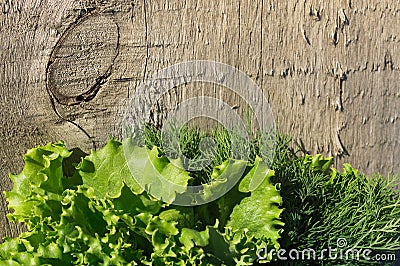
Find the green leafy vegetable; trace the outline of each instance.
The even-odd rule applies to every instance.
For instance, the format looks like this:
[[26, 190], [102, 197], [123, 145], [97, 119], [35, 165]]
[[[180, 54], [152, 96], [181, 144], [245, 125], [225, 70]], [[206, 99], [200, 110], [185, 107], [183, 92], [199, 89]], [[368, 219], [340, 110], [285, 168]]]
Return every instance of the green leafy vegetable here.
[[77, 168], [85, 186], [93, 188], [97, 197], [102, 198], [116, 198], [120, 196], [121, 190], [125, 183], [135, 194], [140, 194], [145, 190], [137, 184], [128, 167], [122, 149], [122, 144], [114, 140], [110, 140], [105, 147], [97, 152], [92, 152], [88, 157], [84, 158]]
[[265, 237], [271, 240], [275, 248], [279, 248], [278, 238], [280, 238], [281, 228], [284, 224], [279, 218], [282, 211], [279, 207], [283, 202], [276, 185], [271, 184], [270, 179], [273, 175], [273, 171], [270, 171], [260, 186], [251, 193], [251, 196], [245, 198], [234, 208], [227, 226], [231, 227], [238, 230], [246, 228], [251, 234], [260, 239]]
[[[283, 225], [279, 220], [279, 193], [276, 189], [272, 201], [267, 197], [274, 187], [267, 177], [256, 191], [249, 193], [242, 193], [237, 190], [238, 185], [218, 200], [202, 206], [188, 207], [176, 206], [154, 199], [136, 180], [140, 178], [149, 184], [148, 188], [168, 190], [168, 182], [176, 183], [185, 188], [191, 179], [190, 173], [179, 167], [179, 158], [171, 162], [159, 147], [132, 147], [139, 164], [144, 165], [144, 175], [139, 177], [128, 168], [124, 153], [124, 144], [111, 139], [105, 147], [86, 156], [76, 151], [69, 151], [62, 142], [47, 145], [30, 150], [25, 157], [26, 164], [20, 175], [11, 175], [14, 185], [13, 191], [5, 193], [10, 207], [14, 212], [8, 216], [13, 221], [25, 222], [28, 226], [28, 230], [15, 239], [6, 238], [0, 246], [0, 265], [134, 265], [232, 265], [238, 263], [242, 265], [249, 265], [256, 261], [256, 250], [266, 243], [276, 244], [277, 235], [271, 233], [273, 227]], [[212, 168], [212, 175], [215, 183], [205, 184], [204, 196], [211, 195], [214, 190], [223, 189], [223, 183], [234, 175], [240, 167], [250, 169], [254, 166], [247, 161], [229, 160]], [[263, 222], [271, 223], [268, 227], [271, 231], [266, 232], [250, 230], [241, 227], [237, 219], [241, 219], [240, 208], [247, 209], [247, 214], [252, 212], [249, 206], [252, 200], [265, 201], [264, 211], [270, 208], [276, 214], [273, 220], [269, 214], [253, 213], [261, 218], [259, 228], [267, 228]], [[204, 210], [217, 205], [217, 213], [211, 219], [207, 219]], [[158, 174], [167, 179], [162, 187], [154, 186]], [[173, 199], [176, 195], [166, 192], [166, 199]], [[79, 161], [75, 158], [78, 154], [82, 157]], [[250, 199], [239, 204], [240, 199]], [[232, 226], [226, 226], [228, 219]], [[227, 249], [221, 252], [221, 246]], [[221, 218], [223, 225], [218, 224]], [[279, 234], [280, 228], [274, 233]], [[223, 246], [216, 245], [219, 241]], [[238, 204], [238, 210], [233, 208]]]
[[[332, 158], [325, 158], [321, 155], [298, 155], [289, 147], [290, 141], [285, 138], [278, 138], [274, 160], [270, 161], [268, 147], [261, 144], [268, 141], [269, 135], [261, 135], [240, 146], [240, 153], [249, 152], [248, 160], [238, 157], [232, 157], [232, 141], [239, 141], [240, 137], [230, 136], [227, 131], [216, 130], [211, 133], [215, 146], [212, 157], [209, 150], [200, 156], [200, 141], [204, 134], [195, 130], [184, 129], [183, 135], [176, 140], [187, 159], [176, 150], [175, 157], [166, 156], [175, 150], [166, 151], [159, 141], [160, 132], [152, 128], [146, 128], [145, 146], [131, 145], [129, 138], [121, 142], [110, 140], [104, 148], [86, 155], [77, 149], [69, 151], [61, 141], [29, 150], [24, 158], [26, 165], [19, 175], [9, 175], [14, 184], [12, 191], [5, 193], [12, 213], [7, 216], [12, 221], [26, 223], [28, 230], [15, 238], [5, 238], [0, 247], [0, 265], [250, 265], [264, 263], [280, 265], [303, 265], [303, 261], [279, 261], [275, 253], [281, 248], [291, 250], [335, 248], [339, 237], [345, 240], [348, 248], [370, 248], [375, 254], [380, 252], [393, 253], [400, 251], [400, 204], [399, 193], [394, 188], [400, 183], [398, 178], [376, 176], [368, 178], [346, 164], [342, 173], [331, 167]], [[176, 206], [171, 203], [191, 185], [200, 185], [203, 189], [198, 195], [203, 200], [210, 199], [217, 192], [224, 196], [199, 206]], [[194, 158], [213, 158], [204, 170], [184, 171]], [[314, 263], [326, 265], [348, 264], [355, 265], [365, 265], [366, 261], [322, 260]], [[269, 251], [267, 256], [258, 257], [261, 250]], [[151, 195], [162, 195], [162, 201]], [[311, 266], [315, 261], [306, 261]]]

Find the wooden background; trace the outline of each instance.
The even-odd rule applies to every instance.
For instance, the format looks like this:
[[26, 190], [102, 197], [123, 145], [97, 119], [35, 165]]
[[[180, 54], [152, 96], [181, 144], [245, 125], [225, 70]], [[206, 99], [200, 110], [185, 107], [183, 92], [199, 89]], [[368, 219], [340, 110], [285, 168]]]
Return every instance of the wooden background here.
[[[310, 152], [335, 156], [335, 166], [340, 167], [342, 163], [347, 162], [367, 173], [400, 173], [399, 159], [400, 149], [400, 3], [396, 1], [316, 1], [242, 0], [194, 1], [137, 1], [5, 0], [0, 0], [0, 7], [0, 190], [9, 190], [12, 186], [6, 173], [20, 171], [23, 165], [22, 156], [28, 148], [63, 138], [68, 147], [80, 147], [86, 151], [102, 146], [110, 135], [119, 133], [118, 123], [128, 100], [133, 97], [135, 88], [153, 72], [176, 63], [197, 59], [214, 60], [232, 65], [245, 72], [261, 87], [268, 98], [280, 130], [291, 135]], [[16, 235], [22, 226], [7, 223], [5, 216], [7, 206], [2, 193], [0, 199], [0, 237]], [[199, 95], [197, 88], [189, 84], [189, 94], [176, 90], [170, 93], [169, 101], [176, 103], [191, 95]], [[234, 106], [238, 99], [219, 88], [210, 92], [203, 88], [199, 92], [222, 98]]]

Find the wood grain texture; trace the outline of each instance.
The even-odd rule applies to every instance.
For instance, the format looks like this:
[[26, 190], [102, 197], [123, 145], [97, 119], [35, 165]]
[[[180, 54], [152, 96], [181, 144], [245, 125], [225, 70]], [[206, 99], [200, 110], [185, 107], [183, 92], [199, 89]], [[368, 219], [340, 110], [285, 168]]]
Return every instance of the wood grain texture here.
[[[280, 1], [276, 0], [190, 1], [107, 1], [91, 0], [81, 1], [20, 0], [16, 1], [0, 1], [0, 145], [0, 190], [10, 190], [12, 185], [6, 173], [20, 171], [23, 165], [22, 156], [28, 148], [62, 138], [70, 148], [78, 146], [87, 151], [102, 146], [110, 135], [119, 135], [119, 122], [129, 99], [135, 97], [135, 89], [154, 72], [175, 63], [198, 59], [214, 60], [234, 66], [245, 72], [262, 88], [270, 103], [280, 130], [291, 135], [310, 152], [334, 156], [337, 168], [347, 161], [365, 173], [400, 173], [399, 155], [400, 147], [400, 3], [388, 0], [371, 3], [363, 1]], [[207, 95], [222, 99], [230, 104], [239, 106], [238, 112], [243, 113], [243, 107], [238, 96], [216, 86], [188, 84], [171, 90], [158, 109], [167, 112], [177, 103], [192, 96]], [[9, 224], [5, 218], [6, 204], [1, 193], [0, 206], [0, 237], [16, 235], [23, 227]]]

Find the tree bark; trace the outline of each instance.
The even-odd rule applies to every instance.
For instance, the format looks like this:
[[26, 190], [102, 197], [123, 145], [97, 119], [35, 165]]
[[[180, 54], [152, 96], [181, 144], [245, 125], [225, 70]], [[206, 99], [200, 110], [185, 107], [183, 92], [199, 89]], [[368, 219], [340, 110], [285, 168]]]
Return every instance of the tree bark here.
[[[119, 134], [119, 122], [129, 99], [135, 97], [134, 91], [151, 73], [176, 63], [198, 59], [214, 60], [234, 66], [249, 75], [266, 94], [280, 130], [290, 135], [309, 152], [335, 156], [335, 166], [340, 167], [345, 161], [366, 173], [400, 173], [399, 155], [400, 151], [400, 3], [386, 0], [369, 3], [365, 1], [264, 1], [260, 0], [182, 1], [93, 0], [79, 1], [60, 0], [14, 1], [0, 1], [0, 56], [1, 60], [0, 83], [0, 134], [1, 190], [10, 190], [12, 185], [6, 173], [18, 173], [23, 167], [22, 156], [28, 148], [63, 138], [69, 148], [78, 147], [86, 151], [101, 147], [111, 135]], [[238, 112], [244, 112], [239, 97], [220, 88], [197, 87], [190, 83], [183, 89], [172, 90], [166, 101], [173, 105], [194, 95], [208, 94], [240, 107]], [[23, 227], [8, 223], [5, 217], [7, 206], [2, 193], [0, 204], [0, 237], [16, 235]]]

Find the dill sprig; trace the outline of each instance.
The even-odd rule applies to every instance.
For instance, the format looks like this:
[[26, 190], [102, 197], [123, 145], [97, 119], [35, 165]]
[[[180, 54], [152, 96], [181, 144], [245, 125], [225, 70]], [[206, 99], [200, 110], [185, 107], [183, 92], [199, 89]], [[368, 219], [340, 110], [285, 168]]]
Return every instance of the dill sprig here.
[[236, 129], [228, 130], [222, 127], [216, 127], [210, 131], [204, 131], [197, 127], [190, 127], [187, 125], [178, 125], [177, 123], [171, 122], [162, 130], [153, 125], [147, 123], [143, 127], [143, 131], [145, 145], [149, 148], [156, 146], [160, 148], [162, 154], [172, 159], [181, 158], [183, 165], [190, 173], [194, 180], [193, 185], [204, 184], [210, 181], [212, 172], [214, 167], [220, 165], [225, 161], [231, 159], [242, 159], [247, 160], [252, 164], [257, 155], [262, 158], [268, 163], [272, 165], [277, 138], [275, 132], [260, 132], [252, 133], [248, 127], [246, 133]]
[[[399, 177], [393, 176], [384, 176], [377, 174], [371, 177], [360, 174], [348, 164], [345, 164], [342, 174], [333, 168], [327, 169], [316, 168], [306, 161], [307, 155], [296, 155], [292, 152], [276, 152], [281, 157], [274, 163], [275, 181], [281, 183], [281, 194], [285, 210], [282, 214], [282, 218], [285, 223], [284, 230], [280, 243], [282, 248], [288, 251], [292, 249], [299, 251], [313, 249], [319, 254], [323, 249], [338, 248], [337, 243], [338, 239], [345, 239], [346, 243], [344, 250], [353, 249], [362, 250], [369, 249], [373, 251], [372, 255], [380, 253], [400, 255], [400, 198], [399, 193], [396, 189], [400, 183]], [[371, 261], [365, 261], [362, 256], [359, 260], [330, 260], [325, 256], [325, 260], [309, 261], [280, 261], [275, 265], [382, 265], [383, 262]], [[289, 143], [285, 143], [286, 147], [289, 151]], [[394, 261], [386, 261], [390, 266]]]

